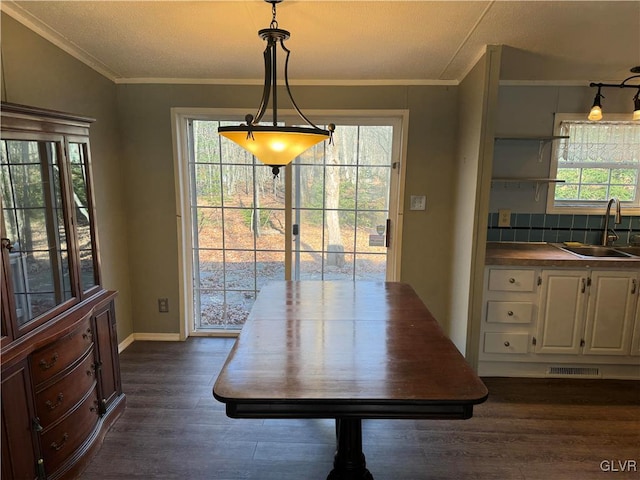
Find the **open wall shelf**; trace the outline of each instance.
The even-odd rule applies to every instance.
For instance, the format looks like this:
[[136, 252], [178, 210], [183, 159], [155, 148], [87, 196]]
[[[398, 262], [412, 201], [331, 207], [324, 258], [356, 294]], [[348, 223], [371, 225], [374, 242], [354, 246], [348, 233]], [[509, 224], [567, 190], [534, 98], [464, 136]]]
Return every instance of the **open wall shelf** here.
[[496, 177], [492, 179], [492, 183], [531, 183], [535, 184], [535, 201], [539, 201], [539, 197], [540, 189], [541, 185], [545, 184], [554, 183], [564, 183], [566, 180], [562, 180], [553, 178], [542, 178], [520, 177]]

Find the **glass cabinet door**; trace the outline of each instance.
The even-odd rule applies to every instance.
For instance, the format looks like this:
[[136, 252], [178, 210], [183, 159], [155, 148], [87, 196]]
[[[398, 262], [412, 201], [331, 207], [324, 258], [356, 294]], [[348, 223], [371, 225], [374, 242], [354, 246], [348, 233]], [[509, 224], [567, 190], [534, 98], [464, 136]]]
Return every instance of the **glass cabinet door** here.
[[88, 147], [86, 143], [69, 142], [68, 147], [72, 191], [78, 241], [77, 247], [80, 265], [80, 279], [82, 292], [86, 292], [100, 283], [97, 277], [98, 269], [96, 268], [95, 243], [93, 211], [90, 192], [88, 152]]
[[5, 246], [9, 258], [8, 279], [13, 291], [17, 325], [18, 329], [73, 297], [68, 241], [68, 227], [64, 212], [64, 190], [62, 160], [62, 143], [58, 141], [28, 140], [13, 140], [5, 139], [0, 142], [0, 183], [4, 224]]

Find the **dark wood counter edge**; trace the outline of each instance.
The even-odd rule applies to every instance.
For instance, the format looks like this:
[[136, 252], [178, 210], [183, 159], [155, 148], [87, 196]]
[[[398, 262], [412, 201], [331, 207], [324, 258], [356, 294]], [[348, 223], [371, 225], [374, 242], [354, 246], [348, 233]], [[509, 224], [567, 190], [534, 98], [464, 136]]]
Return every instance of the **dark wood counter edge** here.
[[[627, 269], [640, 268], [640, 258], [602, 257], [584, 257], [562, 250], [557, 244], [551, 243], [501, 242], [487, 242], [485, 261], [485, 265], [514, 266], [540, 266], [586, 268]], [[553, 258], [548, 258], [551, 251]]]
[[71, 331], [83, 320], [92, 315], [94, 311], [102, 307], [115, 298], [119, 294], [115, 291], [102, 290], [66, 311], [54, 320], [44, 324], [10, 343], [0, 353], [0, 362], [4, 368], [10, 365], [17, 360], [20, 360], [50, 342], [52, 338], [64, 335]]

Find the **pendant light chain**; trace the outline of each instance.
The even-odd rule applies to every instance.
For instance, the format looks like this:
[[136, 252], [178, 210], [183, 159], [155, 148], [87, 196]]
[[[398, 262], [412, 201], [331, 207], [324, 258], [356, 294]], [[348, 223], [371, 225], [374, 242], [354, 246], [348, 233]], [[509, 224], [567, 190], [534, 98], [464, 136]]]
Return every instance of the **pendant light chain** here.
[[270, 26], [270, 28], [278, 28], [278, 23], [276, 19], [276, 6], [277, 2], [271, 2], [272, 4], [272, 20]]

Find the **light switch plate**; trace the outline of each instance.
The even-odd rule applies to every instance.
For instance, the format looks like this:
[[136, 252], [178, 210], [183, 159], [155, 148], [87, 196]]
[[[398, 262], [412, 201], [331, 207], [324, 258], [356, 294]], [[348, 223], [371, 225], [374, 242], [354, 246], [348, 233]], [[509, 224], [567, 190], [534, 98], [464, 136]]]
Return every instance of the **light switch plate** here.
[[425, 210], [426, 208], [426, 196], [421, 196], [411, 195], [410, 200], [410, 210]]

